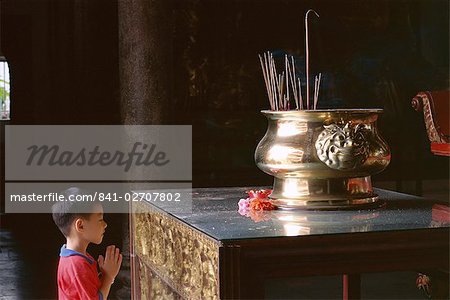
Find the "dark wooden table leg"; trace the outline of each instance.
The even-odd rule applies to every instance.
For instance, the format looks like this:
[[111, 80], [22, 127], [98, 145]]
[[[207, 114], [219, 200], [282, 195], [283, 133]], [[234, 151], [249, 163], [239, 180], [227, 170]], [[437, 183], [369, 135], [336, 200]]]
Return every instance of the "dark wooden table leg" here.
[[343, 300], [356, 300], [361, 298], [361, 285], [360, 274], [344, 274], [343, 277]]

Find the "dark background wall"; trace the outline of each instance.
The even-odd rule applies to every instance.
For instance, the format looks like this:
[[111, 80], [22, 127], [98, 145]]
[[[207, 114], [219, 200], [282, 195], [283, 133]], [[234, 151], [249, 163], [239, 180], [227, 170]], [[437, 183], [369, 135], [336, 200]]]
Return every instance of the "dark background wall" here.
[[[411, 1], [238, 1], [166, 1], [166, 8], [151, 18], [164, 20], [166, 33], [159, 38], [160, 48], [167, 49], [169, 76], [161, 77], [162, 70], [150, 70], [135, 88], [148, 90], [151, 78], [161, 79], [158, 84], [168, 91], [168, 101], [161, 103], [155, 95], [137, 109], [151, 114], [152, 110], [162, 109], [162, 117], [155, 123], [172, 124], [192, 124], [194, 135], [194, 186], [207, 186], [268, 183], [271, 179], [260, 173], [253, 163], [253, 152], [265, 129], [265, 121], [258, 111], [269, 107], [257, 55], [268, 50], [278, 53], [289, 53], [298, 56], [299, 69], [303, 70], [304, 48], [303, 15], [308, 8], [314, 8], [322, 17], [311, 21], [311, 70], [324, 73], [319, 107], [383, 107], [385, 111], [380, 126], [393, 151], [392, 166], [379, 178], [401, 178], [408, 175], [402, 168], [411, 166], [418, 156], [427, 158], [432, 165], [442, 165], [442, 160], [429, 155], [421, 116], [410, 109], [410, 100], [418, 91], [448, 88], [448, 0]], [[128, 118], [121, 111], [120, 87], [127, 88], [125, 82], [120, 83], [120, 62], [128, 57], [126, 52], [119, 58], [119, 25], [138, 32], [125, 49], [130, 53], [142, 43], [159, 43], [147, 37], [160, 29], [140, 30], [152, 23], [133, 18], [118, 22], [119, 9], [117, 1], [101, 0], [54, 1], [2, 0], [2, 49], [9, 61], [11, 70], [11, 124], [119, 124]], [[136, 9], [148, 9], [147, 16], [157, 9], [156, 1], [134, 1], [145, 3]], [[431, 172], [427, 169], [425, 176], [445, 176], [449, 170], [439, 168]], [[151, 49], [146, 54], [150, 62], [152, 56]], [[121, 16], [134, 13], [129, 10]], [[127, 100], [133, 101], [133, 94]]]
[[[311, 21], [312, 71], [323, 72], [323, 83], [319, 107], [381, 107], [386, 109], [379, 125], [392, 150], [392, 163], [386, 171], [376, 176], [375, 180], [403, 181], [430, 178], [449, 178], [449, 158], [431, 156], [421, 115], [411, 110], [410, 101], [418, 91], [448, 89], [449, 17], [449, 2], [445, 0], [383, 1], [357, 1], [232, 0], [228, 1], [202, 0], [153, 1], [136, 0], [137, 6], [128, 6], [128, 1], [104, 0], [1, 0], [1, 47], [10, 64], [11, 76], [11, 124], [92, 124], [151, 123], [146, 116], [158, 112], [155, 124], [191, 124], [193, 128], [193, 183], [196, 187], [270, 184], [272, 179], [257, 169], [253, 161], [254, 149], [266, 130], [266, 123], [259, 110], [269, 108], [257, 54], [269, 50], [279, 54], [288, 53], [297, 55], [300, 69], [304, 54], [303, 18], [306, 10], [313, 7], [320, 15], [320, 19]], [[35, 296], [53, 297], [56, 288], [53, 275], [60, 236], [47, 216], [14, 216], [7, 221], [24, 243], [25, 255], [30, 263], [29, 281]], [[152, 69], [155, 63], [148, 63], [148, 69], [133, 73], [133, 63], [128, 60], [145, 43], [155, 43], [145, 49], [144, 62], [154, 59], [151, 52], [158, 48], [157, 57], [170, 58], [165, 70]], [[164, 85], [166, 101], [150, 97], [141, 104], [123, 96], [133, 82], [132, 89], [155, 91]], [[107, 229], [118, 234], [109, 238], [113, 242], [120, 241], [121, 226], [119, 221]], [[57, 249], [37, 262], [34, 255], [36, 249], [42, 252]], [[140, 18], [133, 18], [134, 9], [142, 9]], [[164, 31], [156, 40], [147, 34]], [[41, 276], [42, 268], [49, 271], [50, 276]], [[157, 27], [159, 18], [164, 28]]]
[[1, 29], [2, 49], [10, 65], [11, 81], [11, 123], [16, 124], [113, 124], [119, 122], [118, 99], [118, 52], [117, 3], [113, 1], [53, 1], [1, 0], [2, 24]]
[[420, 90], [448, 88], [448, 1], [262, 1], [176, 1], [174, 22], [174, 102], [170, 110], [169, 121], [193, 124], [195, 141], [194, 154], [194, 183], [201, 185], [228, 185], [270, 183], [270, 179], [256, 168], [253, 162], [253, 152], [265, 129], [265, 120], [259, 113], [259, 109], [267, 109], [268, 104], [257, 54], [269, 50], [277, 54], [289, 53], [297, 56], [300, 70], [304, 70], [304, 42], [303, 15], [308, 8], [315, 8], [322, 18], [311, 21], [312, 72], [324, 72], [319, 107], [383, 107], [385, 111], [380, 126], [392, 149], [393, 155], [391, 167], [379, 179], [398, 179], [422, 175], [426, 171], [418, 168], [417, 162], [419, 157], [444, 168], [428, 169], [424, 176], [447, 176], [446, 161], [433, 158], [428, 152], [421, 116], [410, 110], [410, 100]]

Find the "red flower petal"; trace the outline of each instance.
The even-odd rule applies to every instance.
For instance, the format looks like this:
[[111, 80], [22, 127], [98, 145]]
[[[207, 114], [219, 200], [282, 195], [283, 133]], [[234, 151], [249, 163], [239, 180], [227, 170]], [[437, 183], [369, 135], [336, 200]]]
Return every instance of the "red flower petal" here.
[[260, 198], [256, 198], [252, 200], [250, 204], [250, 208], [254, 210], [274, 210], [275, 208], [275, 207], [271, 202], [270, 200], [262, 199]]
[[251, 198], [268, 198], [272, 192], [272, 190], [268, 189], [262, 189], [260, 190], [251, 190], [247, 191], [248, 196]]

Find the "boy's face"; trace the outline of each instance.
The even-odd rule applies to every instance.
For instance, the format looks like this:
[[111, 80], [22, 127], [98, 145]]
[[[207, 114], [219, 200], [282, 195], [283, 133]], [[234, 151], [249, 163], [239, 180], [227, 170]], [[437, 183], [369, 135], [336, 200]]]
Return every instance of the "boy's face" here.
[[99, 244], [102, 242], [103, 236], [105, 232], [105, 228], [107, 227], [107, 223], [103, 220], [103, 209], [101, 205], [96, 205], [93, 212], [88, 219], [84, 219], [83, 221], [84, 228], [83, 232], [84, 238], [88, 241], [92, 243]]

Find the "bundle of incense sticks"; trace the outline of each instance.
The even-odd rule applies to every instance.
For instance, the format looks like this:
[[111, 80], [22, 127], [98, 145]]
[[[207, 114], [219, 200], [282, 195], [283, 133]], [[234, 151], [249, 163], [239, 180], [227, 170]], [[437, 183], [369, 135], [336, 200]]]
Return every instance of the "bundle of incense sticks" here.
[[[270, 105], [272, 110], [279, 111], [291, 110], [316, 109], [319, 96], [319, 92], [321, 79], [321, 72], [316, 77], [315, 75], [313, 100], [311, 104], [307, 99], [305, 104], [302, 95], [302, 87], [300, 78], [296, 75], [295, 64], [295, 60], [293, 56], [285, 55], [284, 69], [280, 74], [278, 71], [272, 53], [267, 52], [262, 55], [259, 55], [260, 62], [262, 70]], [[291, 105], [291, 98], [295, 104], [295, 109]]]
[[268, 52], [264, 53], [263, 56], [259, 55], [262, 70], [271, 109], [276, 111], [291, 110], [291, 94], [295, 104], [295, 110], [311, 109], [316, 110], [318, 101], [321, 79], [321, 73], [315, 76], [314, 87], [314, 91], [312, 103], [310, 102], [309, 66], [309, 44], [308, 21], [308, 16], [312, 11], [318, 18], [319, 16], [315, 11], [310, 9], [305, 13], [305, 28], [306, 50], [306, 103], [303, 102], [300, 78], [296, 76], [294, 57], [285, 55], [285, 62], [284, 71], [278, 73], [272, 53]]

